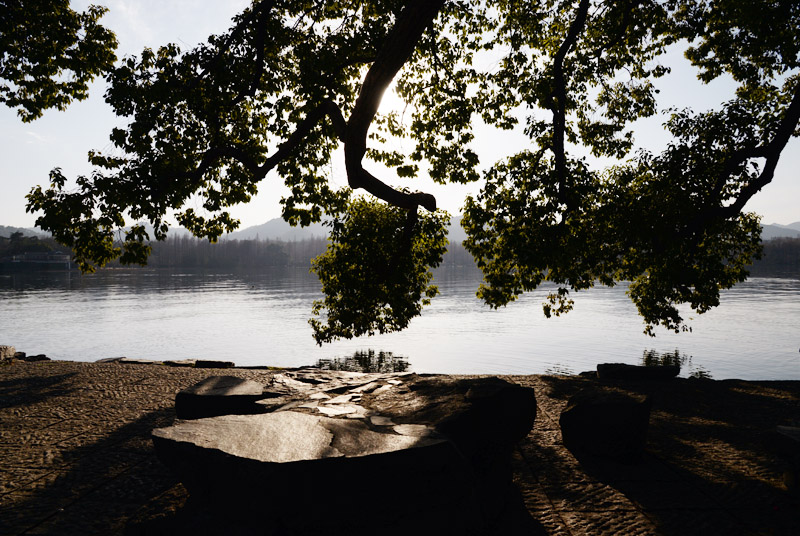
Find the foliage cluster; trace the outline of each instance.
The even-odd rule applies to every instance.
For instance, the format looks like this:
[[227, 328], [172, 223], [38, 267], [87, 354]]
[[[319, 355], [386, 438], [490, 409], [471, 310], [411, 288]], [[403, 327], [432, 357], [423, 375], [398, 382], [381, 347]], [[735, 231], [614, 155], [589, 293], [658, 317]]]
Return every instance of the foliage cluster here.
[[439, 291], [432, 283], [433, 276], [430, 270], [440, 264], [447, 245], [446, 228], [447, 214], [423, 214], [410, 230], [406, 225], [406, 211], [375, 201], [357, 199], [349, 208], [344, 218], [332, 221], [329, 249], [312, 262], [312, 269], [321, 280], [324, 299], [314, 302], [313, 313], [316, 317], [324, 317], [324, 322], [317, 318], [309, 319], [317, 344], [364, 334], [386, 333], [402, 330]]
[[[50, 187], [37, 187], [28, 195], [29, 211], [42, 211], [37, 223], [71, 248], [84, 271], [119, 257], [123, 263], [142, 262], [150, 252], [148, 239], [164, 239], [171, 214], [196, 235], [213, 240], [238, 225], [226, 208], [252, 199], [261, 180], [274, 170], [291, 190], [281, 201], [285, 220], [299, 225], [319, 221], [326, 214], [334, 221], [330, 251], [315, 263], [326, 294], [312, 320], [318, 342], [404, 328], [433, 294], [425, 274], [440, 261], [445, 218], [432, 195], [393, 186], [364, 168], [364, 159], [389, 166], [403, 185], [423, 172], [441, 184], [483, 181], [481, 193], [466, 200], [464, 223], [469, 236], [465, 244], [485, 276], [478, 296], [496, 308], [550, 280], [559, 288], [544, 304], [544, 314], [559, 314], [572, 308], [570, 292], [626, 280], [649, 333], [657, 324], [676, 331], [685, 327], [677, 307], [684, 302], [700, 313], [719, 303], [719, 291], [746, 278], [746, 266], [760, 255], [758, 218], [743, 211], [747, 201], [771, 181], [780, 155], [800, 123], [800, 4], [792, 0], [540, 0], [528, 3], [475, 0], [341, 1], [257, 0], [234, 19], [232, 29], [187, 52], [172, 44], [124, 59], [108, 72], [107, 102], [128, 125], [111, 131], [111, 152], [89, 154], [97, 170], [89, 177], [77, 177], [74, 190], [59, 169], [52, 170]], [[660, 60], [675, 46], [682, 46], [702, 81], [728, 76], [738, 85], [733, 99], [707, 111], [660, 109], [655, 81], [670, 71]], [[530, 148], [499, 162], [482, 162], [473, 141], [475, 127], [480, 122], [499, 129], [521, 128], [530, 139]], [[632, 123], [662, 113], [673, 141], [659, 155], [635, 149]], [[329, 177], [329, 164], [342, 148], [349, 187], [337, 189]], [[141, 225], [129, 230], [121, 247], [113, 243], [114, 232], [127, 219], [148, 221], [156, 229], [152, 238]], [[385, 91], [393, 83], [406, 111], [377, 113]], [[608, 168], [595, 168], [575, 148], [618, 162]], [[113, 42], [101, 39], [97, 57], [108, 59]], [[354, 192], [364, 191], [383, 203], [361, 200]]]
[[64, 248], [51, 239], [47, 238], [43, 239], [33, 236], [25, 236], [20, 232], [16, 232], [7, 237], [0, 237], [0, 259], [26, 253], [45, 252], [50, 252], [56, 250], [63, 250]]
[[94, 77], [111, 69], [116, 59], [114, 52], [117, 44], [114, 34], [99, 24], [99, 20], [107, 9], [91, 5], [86, 12], [80, 13], [71, 10], [68, 0], [0, 0], [0, 102], [17, 109], [19, 117], [26, 122], [39, 118], [45, 109], [52, 108], [63, 110], [75, 99], [82, 100], [88, 96], [88, 84]]

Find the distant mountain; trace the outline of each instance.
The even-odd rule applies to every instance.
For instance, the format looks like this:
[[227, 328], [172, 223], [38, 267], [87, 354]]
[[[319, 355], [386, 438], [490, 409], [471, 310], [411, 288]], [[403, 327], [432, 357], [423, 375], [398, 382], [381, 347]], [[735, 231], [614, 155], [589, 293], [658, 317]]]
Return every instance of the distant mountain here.
[[320, 223], [313, 224], [307, 227], [293, 227], [286, 222], [281, 218], [274, 218], [263, 224], [249, 227], [223, 236], [222, 239], [251, 240], [258, 238], [260, 240], [270, 240], [297, 241], [315, 237], [327, 237], [329, 230]]
[[0, 225], [0, 237], [10, 237], [13, 233], [20, 232], [25, 236], [31, 237], [35, 236], [40, 238], [43, 237], [50, 236], [49, 234], [36, 228], [21, 228], [12, 226], [8, 226]]
[[761, 237], [764, 241], [782, 237], [795, 238], [800, 237], [800, 222], [796, 222], [787, 226], [776, 224], [770, 224], [762, 225], [762, 235]]
[[[292, 227], [281, 218], [275, 218], [263, 224], [245, 228], [223, 236], [222, 239], [252, 240], [257, 238], [263, 240], [297, 241], [315, 237], [327, 237], [330, 229], [318, 223], [305, 228], [299, 227]], [[788, 225], [768, 224], [762, 226], [762, 240], [768, 240], [781, 237], [795, 238], [800, 237], [800, 221]], [[452, 218], [449, 228], [449, 241], [456, 243], [462, 243], [466, 238], [466, 233], [461, 225], [461, 217], [457, 215]], [[171, 237], [175, 233], [179, 236], [189, 232], [182, 228], [170, 228]]]
[[[223, 236], [222, 239], [252, 240], [257, 238], [263, 240], [298, 241], [315, 237], [327, 237], [329, 229], [321, 224], [317, 223], [305, 228], [299, 227], [293, 227], [280, 218], [275, 218], [263, 224], [249, 227]], [[788, 225], [774, 224], [768, 224], [762, 225], [762, 240], [768, 240], [781, 237], [800, 238], [800, 221]], [[36, 228], [23, 228], [0, 225], [0, 237], [8, 237], [15, 232], [22, 232], [24, 236], [33, 236], [44, 237], [51, 235]], [[466, 238], [466, 234], [461, 225], [461, 216], [454, 216], [449, 227], [449, 241], [461, 244]], [[168, 233], [170, 237], [190, 236], [189, 231], [181, 227], [171, 227]], [[144, 224], [151, 238], [154, 236], [150, 224]]]
[[[293, 227], [280, 218], [275, 218], [263, 224], [249, 227], [223, 236], [222, 239], [252, 240], [257, 238], [261, 240], [271, 240], [296, 241], [316, 237], [327, 237], [330, 229], [318, 223], [305, 228], [299, 227]], [[460, 224], [462, 219], [456, 215], [451, 221], [449, 232], [449, 241], [459, 243], [466, 239], [466, 234]]]
[[800, 221], [786, 225], [778, 224], [771, 224], [778, 227], [800, 231]]
[[[180, 226], [169, 227], [166, 235], [170, 238], [179, 238], [183, 236], [191, 236], [191, 233], [186, 229]], [[155, 240], [155, 236], [154, 227], [146, 221], [136, 223], [143, 225], [147, 234], [148, 234], [150, 240]], [[132, 226], [132, 224], [121, 229], [119, 236], [124, 239], [124, 235], [129, 231]]]

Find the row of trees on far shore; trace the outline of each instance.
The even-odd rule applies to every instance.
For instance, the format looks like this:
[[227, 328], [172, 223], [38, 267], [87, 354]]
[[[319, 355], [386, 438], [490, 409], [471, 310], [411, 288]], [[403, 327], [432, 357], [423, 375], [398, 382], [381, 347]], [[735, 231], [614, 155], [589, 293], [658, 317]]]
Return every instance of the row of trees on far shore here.
[[[171, 237], [163, 241], [150, 243], [153, 249], [146, 265], [151, 268], [229, 270], [251, 270], [275, 267], [310, 267], [311, 260], [324, 252], [328, 243], [327, 237], [314, 237], [293, 241], [248, 239], [244, 240], [231, 239], [212, 243], [206, 240], [185, 235], [180, 237]], [[471, 256], [460, 243], [450, 243], [441, 265], [450, 267], [465, 266], [475, 267]], [[108, 265], [119, 267], [120, 263], [116, 261]]]
[[791, 273], [800, 276], [800, 238], [794, 238], [782, 237], [773, 239], [763, 242], [764, 249], [762, 259], [754, 263], [750, 269], [751, 275], [757, 276], [763, 274], [771, 272]]
[[62, 246], [50, 238], [44, 239], [34, 236], [26, 236], [21, 232], [14, 232], [8, 237], [0, 236], [0, 260], [7, 257], [11, 257], [27, 253], [42, 253], [56, 251], [62, 251], [67, 252], [70, 250]]
[[[252, 270], [274, 267], [309, 267], [312, 259], [325, 251], [327, 239], [323, 237], [314, 237], [293, 241], [248, 239], [244, 240], [223, 240], [217, 243], [185, 235], [151, 243], [153, 249], [146, 267], [164, 269]], [[759, 275], [771, 272], [794, 273], [800, 274], [800, 238], [776, 238], [763, 242], [764, 250], [762, 258], [751, 267], [751, 275]], [[0, 259], [30, 252], [60, 251], [68, 253], [68, 249], [49, 238], [25, 237], [18, 233], [9, 238], [0, 237]], [[442, 263], [442, 267], [475, 267], [474, 260], [460, 243], [450, 242]], [[121, 267], [116, 260], [110, 266]]]
[[[230, 270], [248, 270], [272, 267], [309, 267], [312, 259], [325, 251], [327, 238], [315, 237], [294, 241], [268, 240], [224, 240], [213, 244], [207, 241], [189, 236], [172, 237], [162, 242], [151, 243], [153, 250], [147, 266], [151, 268], [164, 268]], [[800, 238], [778, 238], [765, 241], [762, 259], [755, 262], [751, 269], [753, 275], [779, 271], [784, 273], [795, 272], [800, 275]], [[444, 267], [475, 267], [474, 259], [460, 243], [451, 242], [441, 264]]]

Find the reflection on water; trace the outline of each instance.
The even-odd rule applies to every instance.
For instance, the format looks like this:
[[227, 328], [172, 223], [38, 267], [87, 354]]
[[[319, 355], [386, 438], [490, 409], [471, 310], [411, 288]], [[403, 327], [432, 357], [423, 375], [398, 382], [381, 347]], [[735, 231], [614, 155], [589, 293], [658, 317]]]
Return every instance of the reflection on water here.
[[332, 359], [319, 359], [315, 367], [325, 370], [344, 371], [374, 373], [386, 373], [405, 372], [409, 370], [409, 363], [407, 359], [398, 356], [394, 356], [392, 352], [377, 351], [371, 349], [364, 351], [357, 351], [353, 355], [342, 358], [337, 357]]
[[712, 375], [716, 379], [800, 379], [800, 279], [754, 278], [722, 293], [720, 306], [701, 316], [682, 309], [693, 330], [681, 335], [658, 329], [656, 339], [643, 335], [643, 323], [626, 294], [625, 283], [613, 288], [599, 287], [575, 295], [575, 309], [564, 317], [544, 319], [541, 304], [552, 288], [546, 286], [499, 310], [491, 310], [474, 297], [481, 276], [474, 270], [443, 269], [434, 274], [441, 293], [404, 332], [340, 341], [320, 348], [314, 343], [308, 321], [313, 300], [320, 298], [320, 284], [306, 269], [280, 269], [254, 274], [171, 272], [140, 270], [105, 270], [97, 274], [61, 273], [0, 274], [0, 342], [31, 354], [46, 354], [52, 358], [90, 361], [117, 356], [161, 360], [196, 358], [229, 360], [243, 366], [269, 365], [287, 367], [305, 366], [324, 360], [346, 362], [358, 353], [401, 356], [414, 372], [486, 374], [576, 373], [595, 369], [598, 362], [641, 363], [648, 352], [686, 356], [681, 375]]
[[711, 379], [711, 374], [704, 367], [694, 364], [691, 355], [682, 354], [677, 348], [672, 352], [659, 352], [654, 349], [650, 349], [643, 352], [641, 364], [645, 366], [678, 366], [684, 376], [692, 378], [705, 379]]
[[545, 369], [544, 374], [548, 375], [557, 376], [571, 376], [576, 374], [576, 371], [570, 367], [566, 365], [558, 364], [554, 364]]

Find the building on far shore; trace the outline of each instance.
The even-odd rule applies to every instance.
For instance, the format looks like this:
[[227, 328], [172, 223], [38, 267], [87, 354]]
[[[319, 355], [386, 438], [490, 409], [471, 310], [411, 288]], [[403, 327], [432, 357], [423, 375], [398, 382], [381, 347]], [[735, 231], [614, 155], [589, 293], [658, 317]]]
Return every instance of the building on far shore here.
[[24, 271], [67, 271], [71, 270], [75, 267], [69, 254], [54, 252], [28, 252], [21, 254], [0, 259], [0, 271], [11, 271], [15, 272]]

